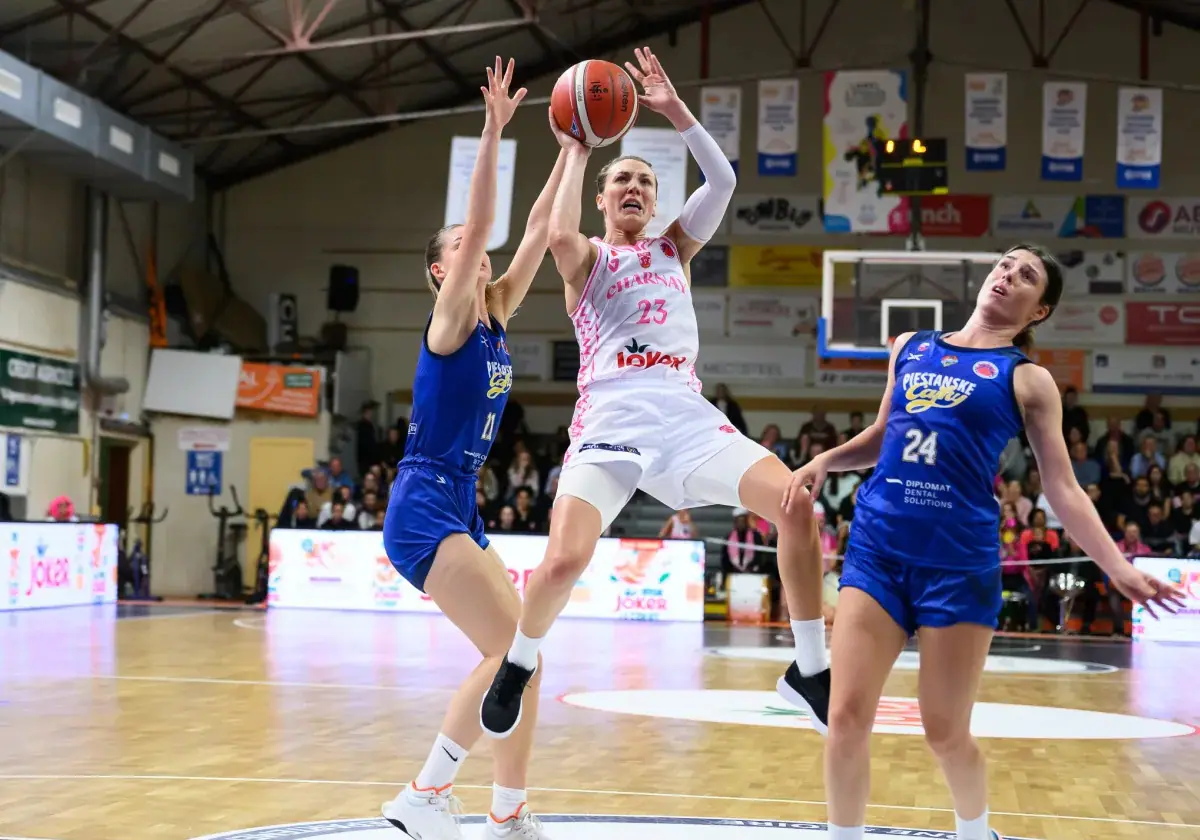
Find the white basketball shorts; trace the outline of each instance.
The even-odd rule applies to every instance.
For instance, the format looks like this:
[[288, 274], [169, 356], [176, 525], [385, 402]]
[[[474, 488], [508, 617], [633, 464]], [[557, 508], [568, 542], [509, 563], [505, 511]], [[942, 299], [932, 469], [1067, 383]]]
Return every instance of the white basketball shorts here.
[[661, 382], [635, 388], [624, 382], [595, 383], [580, 399], [571, 431], [572, 440], [559, 479], [558, 494], [578, 497], [600, 510], [603, 530], [608, 528], [638, 488], [675, 510], [706, 505], [742, 506], [738, 489], [742, 476], [755, 463], [773, 454], [732, 427], [723, 413], [700, 394], [680, 386]]

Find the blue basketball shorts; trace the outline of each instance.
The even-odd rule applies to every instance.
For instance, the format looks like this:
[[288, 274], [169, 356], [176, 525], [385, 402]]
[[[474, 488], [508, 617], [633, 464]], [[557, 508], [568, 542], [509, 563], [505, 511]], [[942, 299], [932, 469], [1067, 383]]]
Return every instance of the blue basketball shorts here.
[[390, 493], [383, 530], [384, 547], [393, 566], [402, 578], [424, 593], [424, 584], [440, 544], [451, 535], [465, 533], [481, 548], [486, 549], [490, 543], [484, 533], [484, 523], [476, 506], [476, 480], [474, 476], [465, 477], [445, 474], [427, 466], [410, 465], [400, 467]]
[[953, 570], [909, 564], [859, 549], [851, 543], [846, 552], [839, 588], [852, 587], [863, 591], [879, 603], [894, 621], [911, 636], [920, 627], [947, 627], [962, 623], [977, 624], [995, 628], [1002, 608], [1002, 575], [998, 563], [994, 568]]

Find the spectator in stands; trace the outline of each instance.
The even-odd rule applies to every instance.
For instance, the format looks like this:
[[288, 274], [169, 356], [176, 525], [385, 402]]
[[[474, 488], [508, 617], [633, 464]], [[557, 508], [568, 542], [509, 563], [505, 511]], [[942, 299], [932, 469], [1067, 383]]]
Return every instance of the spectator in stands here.
[[[1072, 461], [1072, 468], [1077, 482], [1082, 486], [1099, 483], [1101, 476], [1101, 470], [1100, 465], [1089, 457], [1088, 447], [1084, 439], [1079, 439], [1071, 446], [1070, 453]], [[1071, 432], [1078, 434], [1078, 430], [1072, 427]]]
[[11, 502], [8, 494], [0, 493], [0, 522], [11, 522], [15, 521], [12, 513]]
[[310, 511], [320, 511], [324, 505], [333, 500], [333, 489], [330, 485], [328, 475], [324, 467], [318, 467], [308, 470], [303, 474], [309, 485], [305, 497]]
[[1150, 493], [1156, 500], [1165, 505], [1172, 498], [1172, 489], [1170, 485], [1166, 480], [1166, 473], [1160, 466], [1154, 465], [1148, 470], [1146, 476], [1150, 489]]
[[723, 571], [726, 576], [736, 573], [759, 573], [764, 565], [757, 548], [765, 545], [765, 541], [759, 531], [749, 525], [749, 512], [743, 508], [735, 508], [734, 513], [734, 527], [727, 536], [727, 543], [723, 556]]
[[521, 532], [535, 533], [544, 532], [543, 524], [534, 507], [534, 492], [531, 486], [522, 486], [517, 488], [514, 498], [514, 519], [513, 530]]
[[341, 486], [335, 491], [331, 501], [324, 504], [317, 514], [318, 527], [322, 527], [332, 518], [334, 505], [340, 503], [342, 507], [342, 512], [345, 519], [351, 522], [355, 521], [357, 517], [357, 510], [352, 501], [352, 491], [351, 487]]
[[765, 448], [773, 453], [785, 463], [788, 463], [788, 444], [782, 440], [782, 434], [779, 426], [775, 424], [769, 424], [764, 427], [762, 436], [759, 443]]
[[1090, 438], [1090, 422], [1086, 409], [1078, 403], [1079, 396], [1077, 391], [1072, 385], [1064, 389], [1062, 397], [1063, 409], [1063, 433], [1065, 438], [1070, 438], [1069, 431], [1076, 428], [1085, 442]]
[[1154, 412], [1153, 419], [1150, 427], [1140, 430], [1135, 438], [1135, 443], [1140, 446], [1144, 439], [1152, 437], [1157, 441], [1157, 450], [1162, 458], [1169, 456], [1174, 452], [1175, 445], [1174, 432], [1167, 426], [1165, 412], [1161, 409]]
[[1147, 524], [1141, 531], [1142, 540], [1149, 548], [1153, 554], [1161, 556], [1171, 556], [1178, 552], [1175, 529], [1167, 518], [1163, 504], [1158, 501], [1154, 501], [1147, 507]]
[[1135, 479], [1146, 475], [1150, 467], [1156, 464], [1161, 468], [1165, 469], [1166, 461], [1158, 449], [1158, 438], [1152, 434], [1140, 438], [1138, 451], [1131, 460], [1130, 471], [1131, 477]]
[[318, 528], [316, 518], [312, 516], [310, 509], [306, 500], [300, 498], [293, 507], [290, 515], [285, 518], [281, 517], [276, 526], [287, 529], [311, 530]]
[[522, 488], [536, 488], [541, 486], [540, 477], [530, 452], [522, 447], [516, 453], [512, 463], [507, 472], [508, 488], [508, 496], [509, 500], [515, 500], [518, 491]]
[[666, 519], [657, 536], [661, 539], [694, 539], [698, 537], [698, 532], [689, 510], [685, 509], [674, 513]]
[[499, 510], [497, 516], [491, 521], [487, 523], [487, 530], [507, 532], [514, 532], [515, 512], [511, 505], [503, 505]]
[[[1149, 548], [1141, 539], [1140, 527], [1134, 521], [1126, 524], [1123, 538], [1117, 541], [1118, 548], [1130, 563], [1136, 556], [1145, 556], [1151, 554]], [[1125, 622], [1124, 599], [1120, 592], [1106, 579], [1106, 584], [1110, 613], [1112, 617], [1113, 627], [1112, 636], [1117, 637], [1125, 636]]]
[[[345, 471], [342, 458], [335, 456], [328, 461], [328, 473], [330, 483], [335, 490], [342, 488], [354, 489], [354, 481], [348, 472]], [[366, 462], [359, 465], [360, 471], [364, 472], [375, 462]]]
[[855, 491], [863, 479], [857, 472], [847, 472], [845, 473], [835, 473], [828, 475], [821, 489], [819, 501], [827, 510], [836, 516], [843, 504]]
[[560, 452], [555, 455], [553, 463], [547, 473], [545, 483], [543, 490], [543, 495], [552, 503], [556, 496], [558, 483], [563, 465], [563, 453]]
[[378, 462], [383, 452], [379, 444], [379, 427], [375, 425], [375, 409], [379, 408], [379, 403], [374, 400], [366, 400], [358, 410], [358, 421], [354, 427], [354, 457], [358, 464], [358, 471], [360, 475], [371, 465]]
[[1099, 483], [1086, 484], [1084, 489], [1093, 503], [1098, 514], [1110, 535], [1115, 538], [1121, 531], [1122, 525], [1119, 517], [1121, 510], [1105, 498]]
[[[1081, 620], [1083, 633], [1088, 635], [1092, 634], [1092, 626], [1099, 600], [1097, 585], [1102, 576], [1096, 564], [1088, 559], [1086, 554], [1070, 534], [1064, 534], [1064, 542], [1063, 556], [1070, 558], [1085, 558], [1071, 563], [1066, 570], [1087, 584], [1078, 595], [1077, 602], [1082, 608]], [[1067, 634], [1073, 634], [1074, 630], [1066, 629]]]
[[1133, 438], [1122, 429], [1120, 419], [1115, 417], [1107, 417], [1107, 430], [1095, 443], [1093, 447], [1093, 455], [1098, 462], [1107, 463], [1109, 458], [1110, 445], [1115, 443], [1117, 447], [1117, 457], [1122, 468], [1127, 470], [1131, 460], [1136, 451], [1136, 446]]
[[1149, 392], [1146, 396], [1143, 408], [1135, 417], [1135, 433], [1153, 426], [1155, 412], [1161, 411], [1163, 415], [1165, 428], [1171, 428], [1171, 417], [1169, 411], [1161, 407], [1162, 395], [1156, 392]]
[[1045, 493], [1040, 491], [1034, 504], [1035, 513], [1031, 514], [1031, 525], [1037, 511], [1043, 512], [1045, 519], [1045, 526], [1054, 531], [1061, 531], [1063, 526], [1061, 522], [1052, 508]]
[[1188, 465], [1192, 465], [1200, 470], [1200, 454], [1197, 450], [1197, 437], [1193, 435], [1187, 435], [1183, 439], [1178, 449], [1168, 462], [1168, 479], [1172, 485], [1182, 485], [1185, 480], [1185, 471]]
[[384, 439], [379, 447], [378, 461], [390, 465], [396, 465], [403, 457], [405, 447], [407, 428], [407, 418], [400, 418], [395, 425], [388, 427]]
[[801, 425], [800, 436], [808, 438], [809, 446], [809, 459], [815, 455], [811, 451], [812, 444], [819, 444], [824, 452], [837, 445], [838, 435], [836, 428], [826, 418], [825, 412], [818, 408], [814, 408], [811, 420]]
[[1149, 480], [1145, 475], [1133, 481], [1132, 492], [1128, 495], [1125, 511], [1125, 518], [1126, 524], [1131, 521], [1137, 524], [1141, 529], [1148, 521], [1148, 507], [1154, 500], [1150, 487]]
[[79, 522], [73, 503], [69, 497], [65, 495], [60, 495], [52, 500], [49, 504], [46, 512], [46, 516], [49, 521], [57, 522], [61, 523], [66, 522]]
[[716, 385], [715, 397], [709, 399], [726, 417], [731, 425], [744, 435], [748, 435], [748, 428], [739, 403], [733, 398], [729, 389], [723, 382]]
[[357, 530], [356, 525], [352, 518], [346, 517], [346, 504], [340, 497], [331, 502], [330, 507], [330, 514], [327, 520], [318, 527], [323, 530], [340, 531], [353, 530]]
[[486, 506], [490, 506], [496, 503], [500, 496], [500, 485], [491, 460], [481, 465], [477, 474], [477, 487], [483, 491], [486, 499]]
[[1042, 486], [1040, 470], [1035, 467], [1028, 470], [1024, 479], [1023, 488], [1024, 495], [1032, 502], [1036, 505], [1037, 500], [1042, 494]]
[[1001, 492], [1001, 503], [1009, 503], [1013, 505], [1016, 518], [1022, 529], [1028, 525], [1029, 516], [1033, 509], [1033, 502], [1022, 494], [1022, 486], [1018, 480], [1010, 480], [1004, 486]]
[[845, 430], [844, 435], [845, 440], [852, 439], [864, 430], [864, 417], [862, 411], [852, 411], [849, 416], [849, 427]]
[[381, 467], [375, 464], [363, 477], [361, 483], [356, 489], [352, 498], [356, 501], [362, 502], [368, 494], [373, 494], [378, 498], [380, 495], [380, 483]]
[[[1026, 555], [1029, 561], [1044, 561], [1059, 556], [1060, 540], [1058, 531], [1049, 526], [1046, 511], [1041, 508], [1037, 508], [1031, 513], [1029, 526], [1022, 532], [1021, 541], [1024, 545]], [[1032, 565], [1025, 568], [1025, 577], [1031, 591], [1029, 610], [1030, 628], [1036, 632], [1040, 627], [1040, 619], [1047, 575], [1047, 567], [1043, 565]]]
[[487, 498], [482, 488], [477, 483], [476, 492], [476, 499], [477, 509], [481, 517], [486, 521], [489, 517], [488, 507], [489, 507]]
[[1188, 547], [1193, 523], [1200, 522], [1200, 506], [1196, 506], [1196, 495], [1190, 491], [1184, 490], [1175, 500], [1174, 504], [1169, 513], [1170, 521], [1182, 551], [1186, 551]]
[[377, 492], [368, 490], [363, 493], [361, 504], [357, 506], [357, 514], [356, 519], [359, 528], [363, 530], [371, 530], [379, 512], [382, 507], [379, 503]]
[[[861, 482], [856, 484], [848, 497], [844, 499], [838, 507], [836, 520], [839, 533], [844, 532], [848, 534], [849, 525], [853, 521], [855, 510], [857, 495], [861, 487]], [[844, 546], [840, 551], [844, 554]]]
[[1176, 484], [1175, 489], [1177, 493], [1189, 492], [1195, 497], [1200, 499], [1200, 465], [1190, 464], [1184, 467], [1184, 477], [1181, 483]]

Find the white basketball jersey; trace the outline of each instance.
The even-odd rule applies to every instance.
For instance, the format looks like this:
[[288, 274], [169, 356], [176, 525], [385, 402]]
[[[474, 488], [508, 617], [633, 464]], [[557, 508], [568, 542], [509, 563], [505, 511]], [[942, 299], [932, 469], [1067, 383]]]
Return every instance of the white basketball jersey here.
[[572, 318], [581, 353], [578, 385], [582, 394], [592, 383], [621, 380], [637, 383], [671, 383], [699, 392], [702, 386], [694, 370], [699, 347], [698, 328], [690, 290], [675, 243], [664, 236], [642, 240], [633, 245], [614, 245], [592, 238], [600, 253]]

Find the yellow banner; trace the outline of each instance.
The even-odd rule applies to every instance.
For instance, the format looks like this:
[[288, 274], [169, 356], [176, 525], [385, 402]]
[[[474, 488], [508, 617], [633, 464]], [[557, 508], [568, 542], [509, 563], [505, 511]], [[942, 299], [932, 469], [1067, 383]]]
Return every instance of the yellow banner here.
[[811, 288], [820, 288], [822, 284], [822, 248], [807, 246], [773, 246], [735, 245], [730, 248], [729, 287], [781, 286]]

